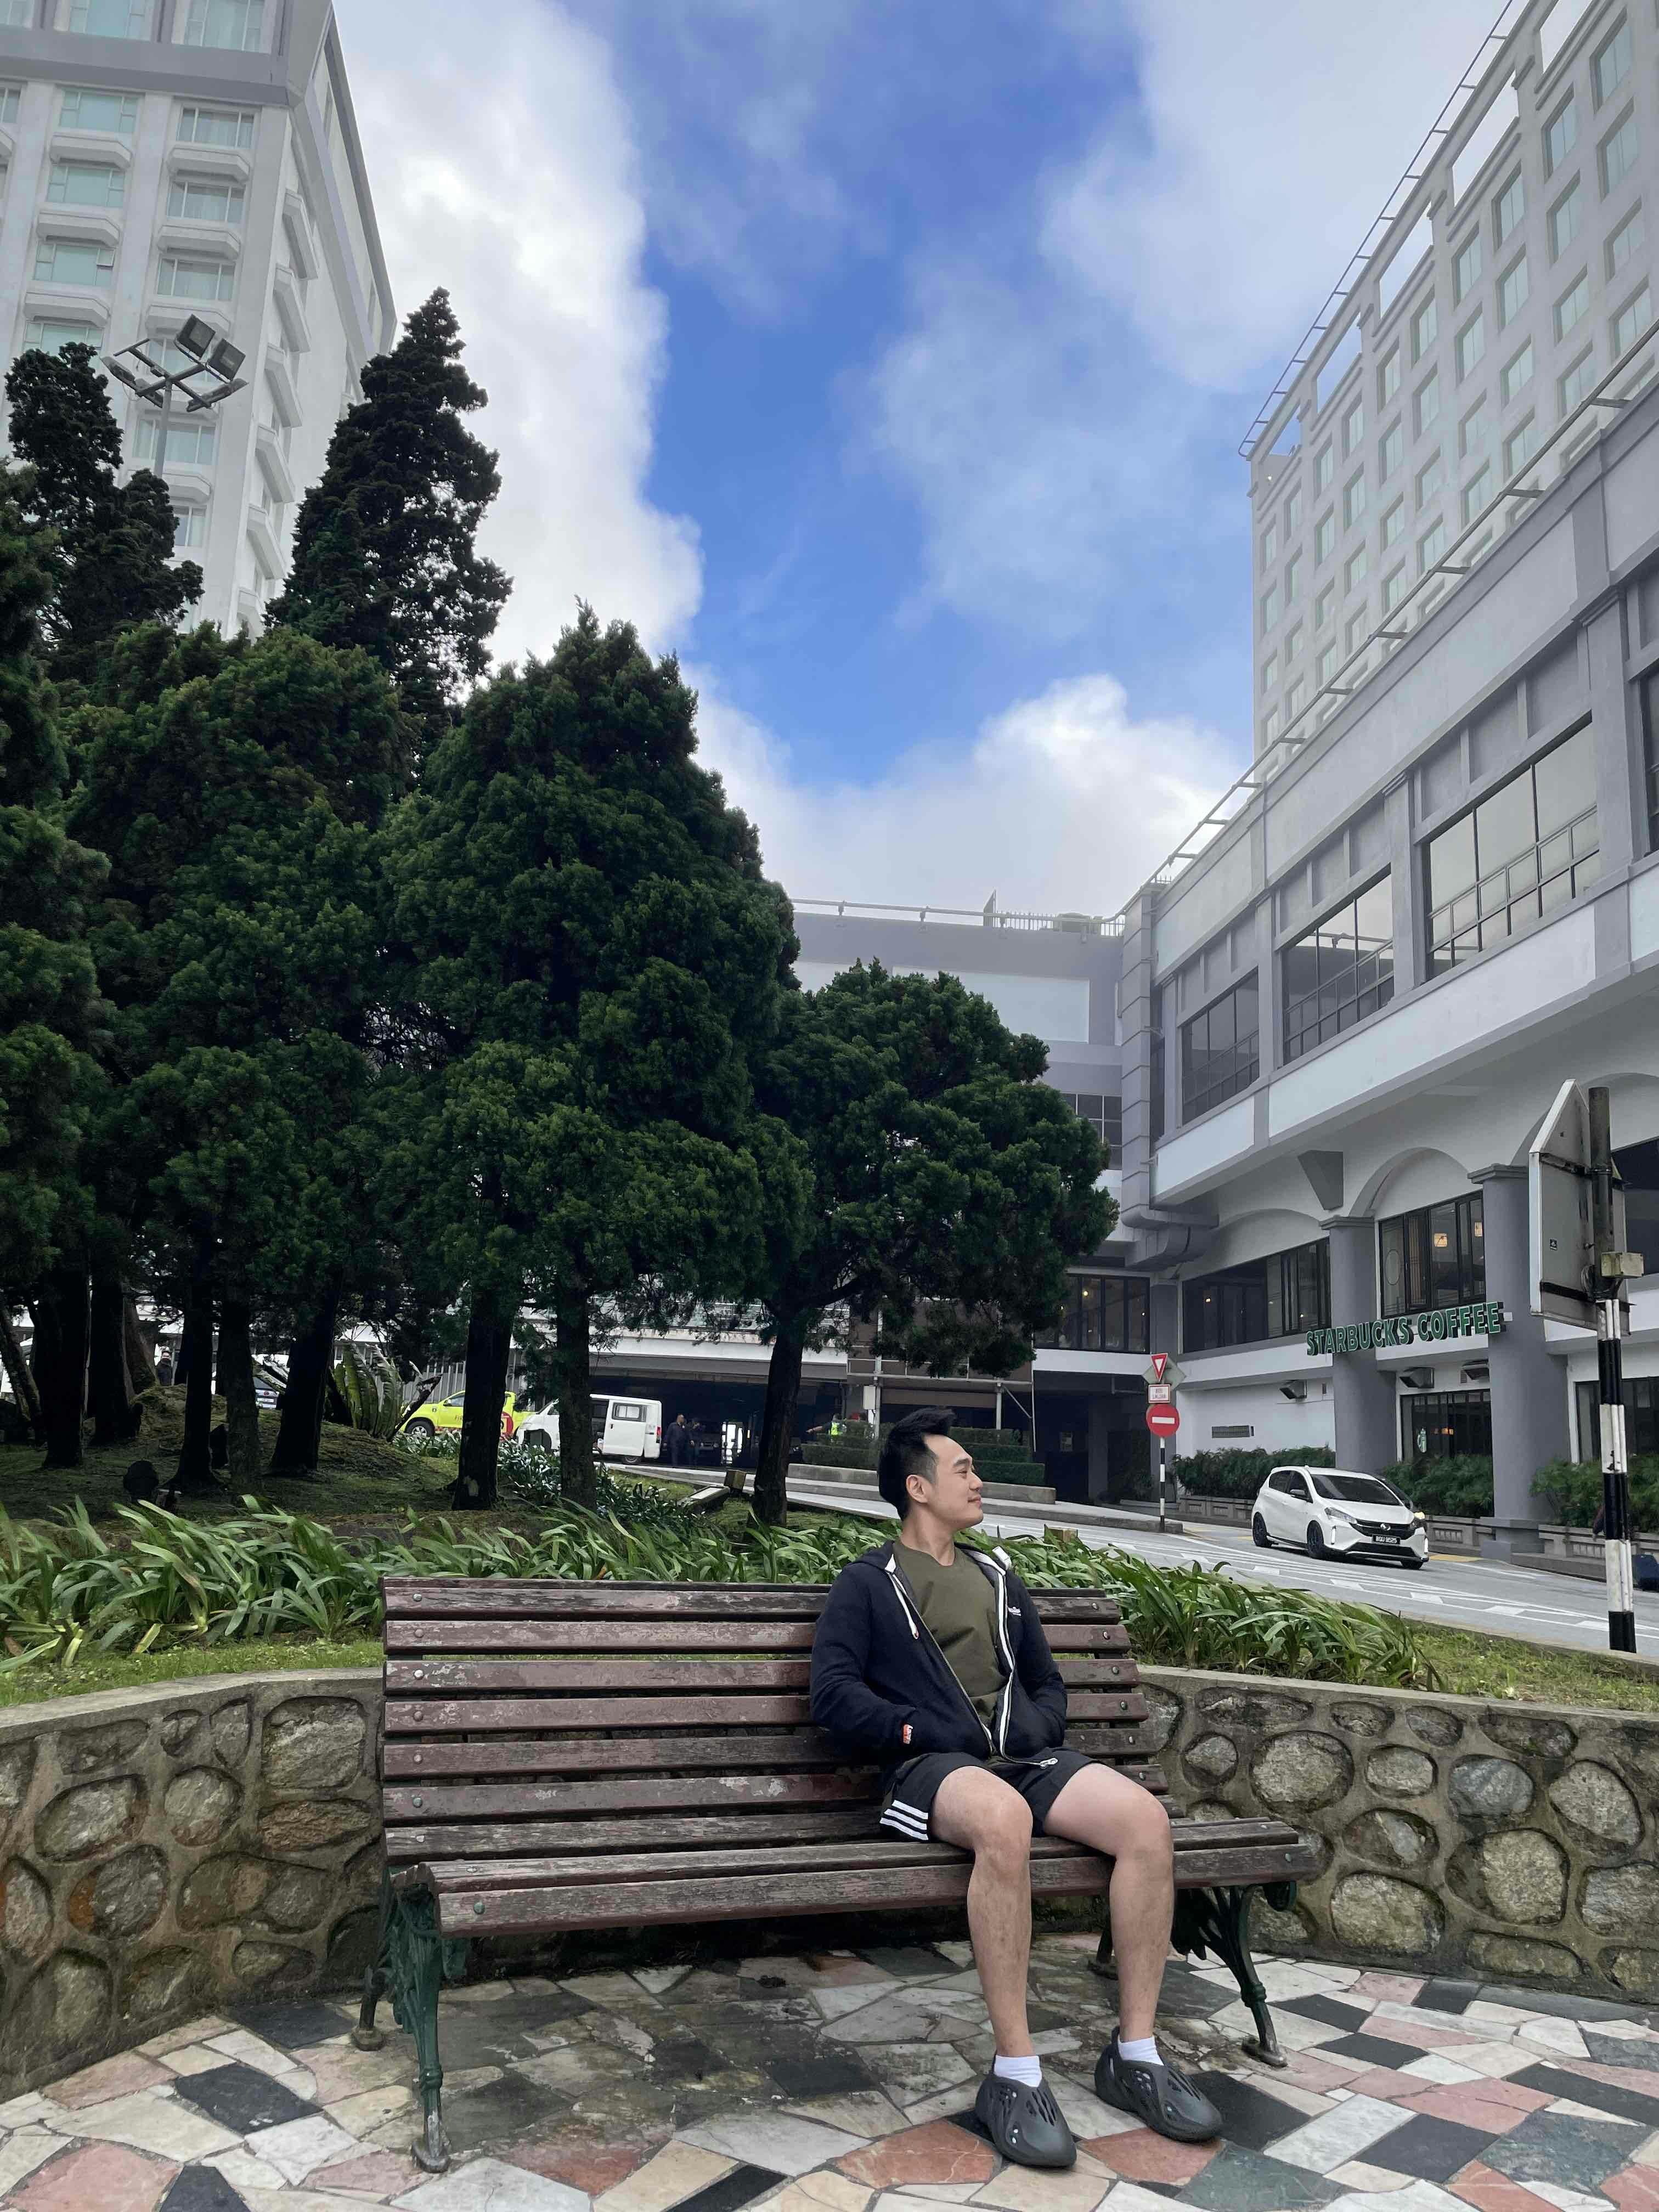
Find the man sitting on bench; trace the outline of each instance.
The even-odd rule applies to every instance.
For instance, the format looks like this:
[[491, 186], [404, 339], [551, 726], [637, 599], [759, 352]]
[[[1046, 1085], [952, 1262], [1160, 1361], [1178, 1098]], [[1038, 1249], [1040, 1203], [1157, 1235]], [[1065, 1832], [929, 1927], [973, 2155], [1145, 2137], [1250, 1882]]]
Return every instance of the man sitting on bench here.
[[978, 2090], [975, 2113], [1003, 2156], [1030, 2166], [1069, 2167], [1077, 2155], [1069, 2127], [1043, 2081], [1027, 2024], [1026, 1989], [1031, 1927], [1029, 1846], [1033, 1832], [1066, 1838], [1112, 1858], [1109, 1906], [1120, 1988], [1121, 2021], [1096, 2066], [1096, 2094], [1164, 2136], [1203, 2142], [1220, 2131], [1220, 2114], [1188, 2079], [1160, 2058], [1153, 2029], [1175, 1901], [1169, 1818], [1158, 1799], [1116, 1771], [1065, 1748], [1066, 1693], [1033, 1602], [1013, 1572], [982, 1551], [957, 1548], [954, 1538], [982, 1520], [981, 1486], [970, 1455], [949, 1436], [950, 1412], [927, 1407], [896, 1422], [878, 1458], [878, 1487], [902, 1518], [898, 1541], [873, 1548], [841, 1571], [822, 1613], [811, 1656], [812, 1719], [840, 1742], [884, 1765], [883, 1826], [893, 1834], [955, 1844], [975, 1855], [967, 1905], [974, 1954], [997, 2046], [993, 2070]]

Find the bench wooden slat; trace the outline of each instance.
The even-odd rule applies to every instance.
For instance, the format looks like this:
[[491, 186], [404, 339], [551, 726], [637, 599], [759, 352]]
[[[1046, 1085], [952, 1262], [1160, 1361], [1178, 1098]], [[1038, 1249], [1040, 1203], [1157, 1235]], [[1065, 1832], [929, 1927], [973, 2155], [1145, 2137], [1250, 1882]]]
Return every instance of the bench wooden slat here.
[[[484, 1732], [524, 1735], [553, 1729], [589, 1729], [635, 1727], [656, 1729], [679, 1725], [730, 1727], [769, 1724], [802, 1726], [811, 1720], [805, 1696], [783, 1693], [769, 1696], [708, 1695], [694, 1699], [641, 1695], [591, 1698], [513, 1697], [463, 1698], [387, 1697], [385, 1723], [387, 1735]], [[1069, 1713], [1073, 1720], [1121, 1723], [1146, 1721], [1150, 1711], [1139, 1688], [1120, 1692], [1083, 1691], [1067, 1698]]]
[[720, 1804], [762, 1806], [770, 1809], [789, 1805], [869, 1803], [876, 1794], [879, 1778], [867, 1769], [859, 1773], [793, 1773], [780, 1775], [735, 1775], [716, 1772], [687, 1776], [633, 1777], [594, 1783], [562, 1780], [543, 1784], [386, 1786], [383, 1800], [386, 1823], [541, 1814], [549, 1817], [611, 1811], [675, 1809]]
[[[623, 1619], [636, 1615], [694, 1620], [746, 1620], [760, 1616], [816, 1621], [829, 1592], [827, 1585], [743, 1583], [713, 1585], [556, 1582], [495, 1577], [386, 1577], [382, 1583], [387, 1618], [438, 1620], [471, 1618]], [[1034, 1592], [1043, 1622], [1112, 1625], [1121, 1619], [1116, 1601], [1103, 1593], [1071, 1590]]]
[[[660, 1650], [680, 1652], [728, 1650], [810, 1651], [817, 1622], [762, 1617], [749, 1620], [572, 1620], [562, 1619], [388, 1619], [385, 1637], [386, 1652], [403, 1656], [422, 1653], [550, 1652], [588, 1653]], [[1120, 1624], [1057, 1625], [1048, 1640], [1056, 1655], [1127, 1652], [1129, 1638]]]
[[[676, 1660], [616, 1656], [457, 1660], [438, 1657], [388, 1659], [384, 1668], [387, 1696], [599, 1690], [678, 1691], [699, 1697], [717, 1690], [807, 1689], [810, 1679], [810, 1656], [796, 1658], [702, 1659]], [[1130, 1662], [1118, 1659], [1066, 1657], [1056, 1663], [1066, 1687], [1122, 1686]]]

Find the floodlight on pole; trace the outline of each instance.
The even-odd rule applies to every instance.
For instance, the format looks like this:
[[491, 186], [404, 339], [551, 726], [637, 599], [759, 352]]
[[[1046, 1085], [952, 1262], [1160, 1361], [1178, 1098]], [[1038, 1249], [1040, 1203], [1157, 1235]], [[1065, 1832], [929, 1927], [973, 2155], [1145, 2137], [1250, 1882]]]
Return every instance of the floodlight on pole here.
[[143, 339], [104, 357], [103, 366], [118, 380], [161, 412], [155, 472], [165, 483], [171, 428], [177, 401], [182, 397], [187, 414], [210, 410], [246, 386], [238, 374], [246, 355], [218, 333], [204, 318], [187, 316], [173, 339], [188, 362], [179, 369], [167, 366], [165, 339]]

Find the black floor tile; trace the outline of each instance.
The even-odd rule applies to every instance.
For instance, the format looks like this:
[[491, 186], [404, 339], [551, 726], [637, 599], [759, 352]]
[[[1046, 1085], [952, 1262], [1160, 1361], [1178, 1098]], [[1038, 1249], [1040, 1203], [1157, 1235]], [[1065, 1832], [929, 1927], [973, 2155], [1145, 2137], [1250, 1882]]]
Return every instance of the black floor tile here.
[[1480, 1985], [1473, 1982], [1435, 1976], [1426, 1982], [1418, 1995], [1412, 2002], [1414, 2008], [1458, 2014], [1462, 2014], [1480, 1993]]
[[781, 2057], [768, 2063], [765, 2069], [787, 2098], [794, 2101], [845, 2094], [873, 2087], [874, 2081], [867, 2069], [852, 2056], [827, 2051], [809, 2058]]
[[1613, 2087], [1559, 2067], [1539, 2063], [1510, 2078], [1524, 2087], [1542, 2092], [1555, 2099], [1570, 2100], [1618, 2118], [1638, 2123], [1650, 2130], [1659, 2128], [1659, 2099], [1622, 2087]]
[[951, 1974], [962, 1971], [951, 1960], [931, 1946], [902, 1946], [860, 1950], [856, 1954], [866, 1962], [900, 1978], [913, 1979]]
[[738, 2165], [732, 2172], [681, 2202], [674, 2212], [733, 2212], [782, 2184], [787, 2176], [746, 2163]]
[[1659, 2072], [1659, 2043], [1613, 2037], [1588, 2027], [1582, 2031], [1590, 2060], [1601, 2064], [1641, 2071]]
[[313, 2116], [320, 2109], [315, 2103], [303, 2100], [269, 2075], [241, 2063], [232, 2062], [204, 2072], [175, 2077], [174, 2094], [236, 2135]]
[[1446, 2181], [1472, 2160], [1482, 2157], [1496, 2138], [1490, 2131], [1419, 2114], [1388, 2135], [1375, 2148], [1376, 2163], [1386, 2163], [1388, 2169], [1437, 2183]]
[[1315, 2057], [1350, 2058], [1372, 2065], [1398, 2069], [1425, 2055], [1421, 2047], [1389, 2038], [1379, 2033], [1371, 2031], [1348, 2034], [1317, 2046]]
[[[1614, 2121], [1589, 2121], [1540, 2110], [1528, 2116], [1517, 2128], [1490, 2142], [1480, 2154], [1486, 2166], [1519, 2182], [1544, 2181], [1588, 2194], [1599, 2191], [1602, 2182], [1626, 2164], [1641, 2139], [1628, 2125]], [[1389, 2138], [1390, 2154], [1395, 2137]]]
[[349, 2032], [349, 2023], [335, 2008], [318, 2002], [276, 2002], [239, 2008], [232, 2014], [238, 2026], [252, 2032], [276, 2048], [289, 2051], [345, 2036]]
[[1571, 2021], [1626, 2020], [1655, 2025], [1655, 2014], [1644, 2008], [1586, 1996], [1502, 1985], [1482, 1985], [1478, 1991], [1480, 2000]]
[[1322, 1994], [1279, 2002], [1276, 2008], [1351, 2032], [1360, 2028], [1368, 2018], [1372, 2008], [1358, 2006]]
[[1226, 2073], [1201, 2073], [1194, 2077], [1199, 2087], [1223, 2115], [1223, 2134], [1227, 2144], [1259, 2151], [1307, 2122], [1307, 2113]]
[[1166, 1966], [1159, 1998], [1159, 2009], [1180, 2015], [1207, 2018], [1237, 2000], [1237, 1990], [1232, 1987], [1222, 1988], [1197, 1973], [1175, 1964]]
[[1304, 2212], [1304, 2208], [1322, 2208], [1346, 2192], [1341, 2185], [1230, 2140], [1194, 2179], [1177, 2192], [1176, 2201], [1206, 2212]]
[[703, 2042], [695, 2037], [682, 2035], [660, 2039], [653, 2045], [651, 2055], [653, 2071], [658, 2079], [677, 2081], [699, 2079], [719, 2071], [726, 2063]]
[[546, 2130], [552, 2121], [567, 2117], [575, 2109], [574, 2095], [549, 2087], [510, 2069], [495, 2081], [445, 2094], [442, 2118], [454, 2150], [470, 2151], [492, 2142], [516, 2140]]
[[158, 2212], [247, 2212], [246, 2202], [219, 2172], [211, 2168], [195, 2166], [182, 2171], [161, 2199]]

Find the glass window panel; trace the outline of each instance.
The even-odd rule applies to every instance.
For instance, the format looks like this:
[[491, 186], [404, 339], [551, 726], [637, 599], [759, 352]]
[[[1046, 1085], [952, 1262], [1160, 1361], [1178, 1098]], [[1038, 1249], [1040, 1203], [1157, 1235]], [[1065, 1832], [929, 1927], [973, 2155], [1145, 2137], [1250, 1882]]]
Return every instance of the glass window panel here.
[[1456, 254], [1454, 264], [1455, 283], [1455, 297], [1460, 302], [1467, 297], [1479, 280], [1483, 270], [1483, 242], [1480, 232], [1477, 228]]
[[1545, 137], [1547, 170], [1553, 173], [1577, 143], [1578, 123], [1576, 100], [1570, 97], [1547, 125]]
[[1537, 836], [1531, 780], [1524, 775], [1515, 778], [1480, 804], [1474, 816], [1478, 862], [1482, 877], [1536, 845]]
[[112, 283], [115, 249], [99, 241], [48, 238], [38, 241], [34, 273], [38, 280], [70, 285], [82, 285], [107, 289]]
[[1579, 404], [1595, 380], [1593, 352], [1586, 352], [1560, 377], [1559, 386], [1560, 411], [1565, 416]]
[[1650, 288], [1645, 283], [1616, 317], [1612, 331], [1613, 351], [1616, 356], [1628, 350], [1650, 325], [1652, 321]]
[[1633, 257], [1643, 250], [1645, 243], [1644, 223], [1639, 206], [1616, 230], [1607, 242], [1606, 255], [1607, 274], [1610, 281], [1615, 279]]
[[1529, 276], [1528, 262], [1524, 254], [1504, 274], [1499, 283], [1498, 300], [1500, 325], [1507, 326], [1523, 307], [1529, 295]]
[[100, 334], [96, 326], [88, 323], [47, 318], [36, 318], [28, 325], [28, 347], [57, 355], [68, 344], [82, 344], [96, 348]]
[[63, 93], [60, 119], [63, 129], [109, 134], [131, 138], [136, 127], [138, 110], [137, 95], [85, 88], [69, 88]]
[[1609, 99], [1630, 74], [1632, 57], [1631, 28], [1626, 20], [1596, 52], [1591, 67], [1597, 105]]
[[1517, 355], [1504, 367], [1501, 380], [1503, 401], [1505, 405], [1510, 404], [1531, 380], [1534, 372], [1534, 349], [1529, 340]]
[[1599, 150], [1602, 194], [1610, 194], [1635, 168], [1638, 148], [1638, 136], [1634, 114], [1629, 112], [1603, 141]]
[[184, 42], [188, 45], [237, 50], [258, 50], [263, 43], [264, 0], [190, 0]]
[[1420, 361], [1435, 341], [1437, 335], [1437, 302], [1431, 294], [1426, 301], [1413, 314], [1412, 325], [1413, 362]]
[[1595, 804], [1597, 791], [1593, 729], [1588, 725], [1541, 757], [1534, 768], [1540, 837], [1543, 837], [1565, 826]]
[[251, 148], [253, 141], [255, 118], [253, 111], [223, 111], [187, 105], [180, 108], [179, 137], [183, 142], [237, 149]]
[[1416, 482], [1416, 499], [1419, 510], [1440, 493], [1444, 483], [1445, 474], [1442, 454], [1437, 451], [1419, 471]]
[[1525, 210], [1524, 185], [1521, 174], [1517, 171], [1494, 202], [1495, 235], [1500, 246], [1512, 235], [1523, 218]]
[[1568, 249], [1579, 234], [1582, 225], [1583, 202], [1580, 184], [1576, 180], [1551, 210], [1549, 225], [1552, 258], [1559, 259]]
[[149, 30], [149, 0], [71, 0], [70, 27], [73, 33], [111, 38], [147, 40]]
[[46, 196], [50, 204], [104, 209], [121, 207], [125, 198], [125, 172], [115, 165], [60, 161], [52, 164]]
[[1437, 373], [1429, 378], [1419, 389], [1415, 396], [1415, 410], [1417, 428], [1419, 435], [1426, 431], [1437, 418], [1440, 411], [1440, 392]]
[[1554, 326], [1558, 341], [1565, 337], [1588, 313], [1589, 296], [1587, 273], [1581, 273], [1575, 283], [1558, 301], [1554, 310]]
[[1431, 908], [1437, 909], [1474, 884], [1476, 876], [1474, 817], [1467, 815], [1437, 835], [1428, 844]]

